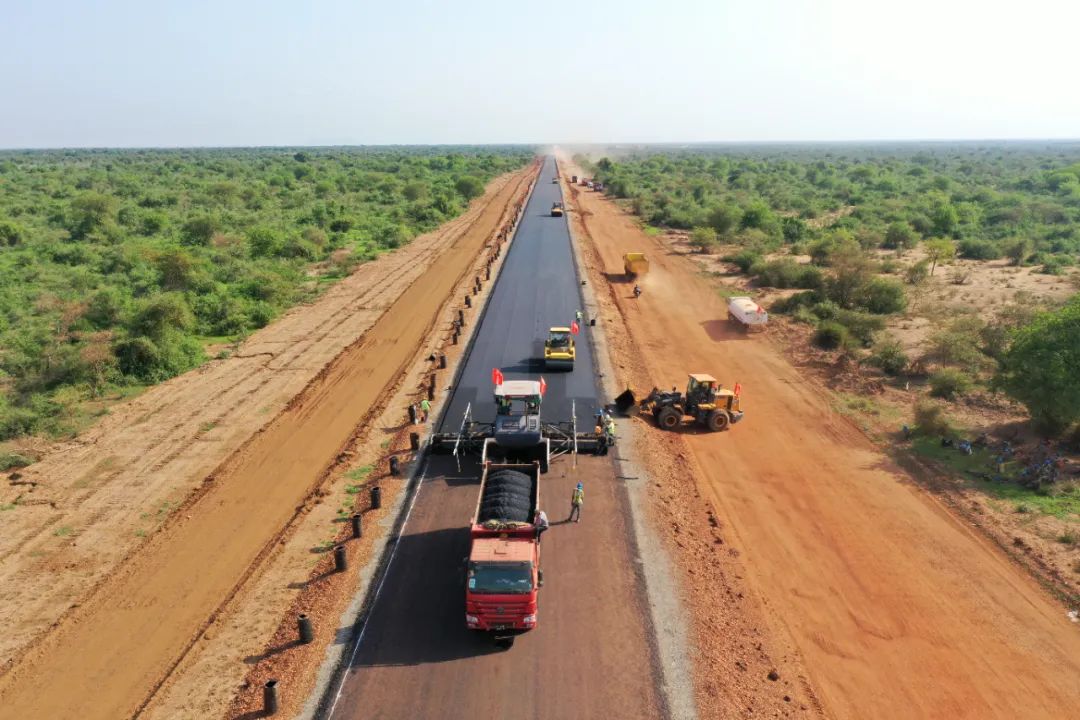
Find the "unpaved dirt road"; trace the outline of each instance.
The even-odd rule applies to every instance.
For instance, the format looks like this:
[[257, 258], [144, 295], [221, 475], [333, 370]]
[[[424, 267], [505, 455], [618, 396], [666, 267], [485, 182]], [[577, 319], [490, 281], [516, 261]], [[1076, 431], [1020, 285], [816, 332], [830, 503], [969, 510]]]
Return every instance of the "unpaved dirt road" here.
[[[847, 420], [832, 413], [819, 387], [801, 377], [766, 337], [748, 336], [728, 326], [724, 301], [690, 261], [672, 254], [605, 198], [583, 190], [576, 199], [588, 231], [613, 279], [622, 274], [622, 253], [645, 250], [652, 264], [641, 299], [633, 299], [629, 284], [613, 281], [612, 292], [655, 383], [684, 386], [687, 372], [711, 372], [727, 385], [742, 382], [747, 419], [729, 432], [717, 435], [686, 432], [685, 439], [703, 473], [699, 483], [727, 526], [734, 529], [753, 585], [761, 596], [775, 631], [789, 635], [801, 655], [825, 715], [840, 718], [1071, 718], [1080, 709], [1080, 631], [1026, 574], [919, 488]], [[650, 424], [641, 431], [662, 432]]]
[[315, 381], [289, 404], [287, 409], [212, 474], [201, 494], [102, 584], [0, 678], [0, 718], [125, 718], [137, 712], [220, 606], [226, 602], [258, 558], [273, 547], [278, 534], [322, 477], [323, 471], [378, 402], [380, 395], [411, 361], [444, 301], [450, 296], [529, 178], [525, 171], [470, 217], [470, 224], [442, 248], [435, 265], [419, 274], [402, 297], [382, 309], [374, 326], [319, 373]]

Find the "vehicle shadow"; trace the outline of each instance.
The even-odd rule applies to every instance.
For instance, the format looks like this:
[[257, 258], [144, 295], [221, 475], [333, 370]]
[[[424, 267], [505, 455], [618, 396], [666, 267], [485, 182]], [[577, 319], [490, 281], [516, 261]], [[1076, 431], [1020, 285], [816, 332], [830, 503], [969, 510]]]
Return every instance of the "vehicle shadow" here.
[[713, 341], [745, 340], [749, 338], [749, 333], [734, 323], [726, 319], [721, 320], [711, 320], [700, 323], [706, 332]]
[[631, 278], [624, 273], [620, 272], [602, 272], [603, 276], [609, 283], [616, 284], [627, 284], [631, 282]]
[[464, 621], [464, 561], [469, 551], [469, 530], [463, 525], [459, 527], [403, 535], [399, 540], [396, 554], [378, 601], [365, 620], [366, 630], [350, 667], [406, 666], [450, 661], [500, 652], [490, 637], [466, 629]]

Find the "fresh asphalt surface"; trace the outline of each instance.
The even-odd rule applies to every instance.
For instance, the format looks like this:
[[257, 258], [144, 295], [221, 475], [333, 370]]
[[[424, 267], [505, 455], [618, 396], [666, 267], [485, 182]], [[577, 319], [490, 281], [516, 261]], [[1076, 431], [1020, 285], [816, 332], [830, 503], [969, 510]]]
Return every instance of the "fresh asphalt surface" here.
[[[657, 687], [652, 640], [628, 521], [626, 494], [608, 458], [581, 456], [575, 468], [572, 458], [560, 457], [541, 481], [540, 502], [553, 524], [541, 543], [545, 584], [540, 592], [538, 629], [519, 637], [513, 649], [498, 651], [489, 637], [464, 628], [463, 561], [469, 551], [468, 525], [477, 499], [479, 471], [475, 459], [458, 464], [449, 456], [430, 456], [413, 507], [341, 684], [332, 688], [329, 715], [334, 720], [369, 718], [658, 718], [667, 714]], [[474, 344], [444, 416], [443, 430], [455, 431], [469, 402], [475, 421], [493, 420], [491, 369], [499, 366], [507, 379], [546, 379], [547, 391], [540, 414], [548, 421], [570, 420], [571, 401], [576, 401], [579, 425], [587, 428], [599, 402], [586, 326], [579, 337], [574, 372], [544, 372], [532, 359], [542, 356], [542, 342], [550, 325], [569, 325], [581, 301], [566, 218], [550, 217], [551, 203], [561, 200], [561, 186], [551, 183], [556, 163], [547, 158], [494, 288]], [[586, 501], [581, 523], [563, 523], [572, 489], [578, 481], [586, 483]]]
[[541, 417], [548, 421], [570, 421], [572, 399], [576, 401], [580, 429], [591, 429], [591, 419], [598, 405], [591, 346], [585, 339], [586, 326], [578, 337], [576, 363], [574, 372], [543, 370], [543, 342], [552, 326], [570, 326], [577, 310], [582, 309], [579, 281], [575, 269], [566, 217], [551, 217], [551, 204], [562, 200], [561, 186], [551, 183], [555, 162], [549, 158], [544, 167], [491, 295], [486, 313], [440, 429], [453, 432], [459, 428], [467, 404], [471, 403], [473, 419], [482, 422], [493, 422], [495, 414], [491, 376], [492, 368], [501, 368], [506, 380], [545, 378], [547, 390], [541, 409]]

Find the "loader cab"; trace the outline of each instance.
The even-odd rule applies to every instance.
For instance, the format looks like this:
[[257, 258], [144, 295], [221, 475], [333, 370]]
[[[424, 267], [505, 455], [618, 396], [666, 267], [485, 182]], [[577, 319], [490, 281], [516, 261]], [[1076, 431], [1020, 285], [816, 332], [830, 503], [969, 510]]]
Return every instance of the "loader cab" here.
[[731, 390], [724, 389], [716, 379], [709, 375], [703, 374], [690, 374], [686, 394], [687, 407], [692, 408], [698, 408], [702, 410], [723, 409], [734, 415], [740, 412], [739, 403], [739, 397]]

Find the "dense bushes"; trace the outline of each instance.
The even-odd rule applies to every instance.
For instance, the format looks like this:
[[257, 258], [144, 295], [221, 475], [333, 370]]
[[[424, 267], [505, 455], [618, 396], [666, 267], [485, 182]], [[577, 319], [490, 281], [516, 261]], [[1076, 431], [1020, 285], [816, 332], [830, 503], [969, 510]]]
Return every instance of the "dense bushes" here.
[[1010, 347], [1004, 355], [997, 379], [998, 384], [1011, 395], [1026, 405], [1034, 420], [1046, 431], [1056, 433], [1065, 430], [1070, 424], [1080, 421], [1080, 296], [1076, 296], [1059, 311], [1038, 314], [1030, 323], [1016, 330]]
[[116, 386], [157, 382], [202, 363], [205, 344], [236, 337], [267, 324], [286, 307], [317, 292], [329, 280], [459, 213], [491, 176], [526, 164], [533, 154], [526, 150], [440, 149], [336, 150], [21, 151], [0, 153], [0, 440], [26, 433], [71, 431], [78, 414], [72, 406]]
[[935, 397], [950, 400], [969, 391], [973, 383], [971, 378], [962, 371], [956, 368], [942, 368], [930, 376], [931, 395]]

